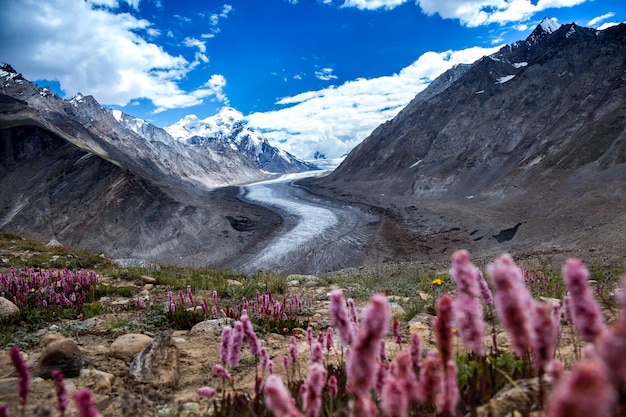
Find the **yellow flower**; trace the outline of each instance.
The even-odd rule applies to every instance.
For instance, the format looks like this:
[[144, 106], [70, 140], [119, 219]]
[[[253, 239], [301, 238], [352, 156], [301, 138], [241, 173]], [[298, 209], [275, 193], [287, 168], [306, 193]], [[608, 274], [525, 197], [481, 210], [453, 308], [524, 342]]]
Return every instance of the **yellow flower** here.
[[444, 282], [440, 279], [438, 278], [432, 281], [433, 286], [434, 285], [441, 286], [443, 283]]

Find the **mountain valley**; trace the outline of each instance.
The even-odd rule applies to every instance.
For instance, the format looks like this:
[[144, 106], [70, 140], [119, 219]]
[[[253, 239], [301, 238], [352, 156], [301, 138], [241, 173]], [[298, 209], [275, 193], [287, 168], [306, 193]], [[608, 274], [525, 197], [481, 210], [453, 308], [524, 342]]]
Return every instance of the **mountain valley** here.
[[[322, 235], [292, 249], [288, 258], [315, 261], [268, 264], [267, 268], [286, 273], [314, 273], [385, 262], [446, 261], [454, 249], [467, 248], [479, 259], [507, 251], [519, 256], [558, 262], [572, 254], [608, 263], [623, 263], [626, 231], [626, 24], [599, 31], [574, 25], [551, 26], [545, 19], [526, 40], [514, 43], [470, 65], [457, 66], [438, 78], [395, 117], [372, 132], [334, 172], [272, 186], [273, 192], [315, 206], [329, 206], [349, 227]], [[0, 229], [46, 240], [53, 239], [121, 259], [246, 270], [244, 259], [254, 258], [297, 226], [302, 216], [266, 202], [245, 200], [251, 184], [316, 168], [271, 145], [260, 134], [247, 128], [238, 111], [227, 107], [215, 117], [202, 120], [192, 115], [165, 129], [99, 105], [93, 97], [79, 95], [68, 101], [27, 81], [8, 65], [0, 67]], [[331, 235], [337, 243], [330, 256], [321, 255]]]

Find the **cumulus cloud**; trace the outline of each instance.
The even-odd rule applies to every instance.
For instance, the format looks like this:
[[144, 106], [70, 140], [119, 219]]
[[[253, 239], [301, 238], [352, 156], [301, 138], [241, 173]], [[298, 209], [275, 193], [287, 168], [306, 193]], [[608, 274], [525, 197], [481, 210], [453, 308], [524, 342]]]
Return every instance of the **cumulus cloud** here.
[[427, 52], [416, 61], [396, 74], [372, 79], [358, 79], [317, 91], [310, 91], [281, 99], [276, 103], [286, 107], [275, 111], [253, 113], [245, 117], [249, 126], [262, 132], [270, 141], [303, 158], [311, 158], [317, 150], [330, 158], [336, 158], [348, 152], [370, 134], [372, 130], [382, 123], [392, 118], [436, 77], [456, 64], [473, 62], [483, 56], [497, 51], [500, 47], [490, 48], [473, 47], [465, 50], [440, 52]]
[[[426, 15], [438, 15], [445, 19], [459, 19], [463, 25], [472, 27], [494, 23], [503, 23], [522, 21], [530, 19], [534, 14], [550, 8], [556, 8], [571, 7], [583, 3], [589, 0], [540, 0], [536, 1], [526, 0], [415, 0]], [[392, 9], [410, 1], [408, 0], [345, 0], [342, 7], [352, 7], [364, 10], [387, 9]]]
[[510, 22], [523, 21], [531, 18], [534, 14], [550, 8], [572, 7], [589, 0], [539, 0], [535, 2], [528, 0], [416, 0], [420, 7], [428, 15], [438, 14], [443, 18], [458, 19], [465, 25], [472, 27], [493, 23], [498, 23], [502, 24]]
[[186, 44], [199, 48], [192, 62], [181, 56], [172, 56], [161, 47], [144, 39], [158, 34], [147, 20], [137, 18], [127, 13], [116, 12], [117, 1], [109, 0], [96, 0], [98, 4], [80, 1], [46, 0], [7, 1], [0, 10], [0, 58], [8, 62], [31, 80], [57, 80], [68, 97], [80, 92], [92, 94], [102, 103], [124, 106], [134, 99], [144, 98], [152, 101], [159, 111], [201, 104], [204, 98], [211, 96], [225, 98], [222, 91], [204, 85], [193, 91], [183, 91], [178, 84], [200, 61], [205, 61], [203, 42], [192, 39], [185, 40]]

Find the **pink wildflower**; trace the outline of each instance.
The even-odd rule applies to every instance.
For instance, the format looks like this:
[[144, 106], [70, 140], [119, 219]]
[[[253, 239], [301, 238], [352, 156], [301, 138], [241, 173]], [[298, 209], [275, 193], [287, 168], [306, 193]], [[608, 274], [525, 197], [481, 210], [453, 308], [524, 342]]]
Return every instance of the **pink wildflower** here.
[[224, 365], [228, 364], [229, 362], [230, 347], [232, 334], [232, 328], [229, 326], [224, 326], [221, 337], [219, 354], [221, 363]]
[[409, 405], [412, 401], [416, 401], [419, 397], [418, 387], [416, 378], [412, 368], [412, 363], [410, 354], [405, 350], [397, 355], [391, 365], [389, 374], [382, 388], [381, 402], [382, 408], [386, 416], [391, 416], [404, 417], [408, 415]]
[[481, 296], [481, 297], [484, 303], [488, 305], [492, 305], [493, 303], [493, 296], [488, 284], [480, 270], [479, 269], [477, 274]]
[[509, 334], [513, 350], [518, 357], [521, 357], [536, 343], [532, 325], [533, 301], [529, 291], [525, 285], [521, 269], [517, 267], [509, 254], [503, 254], [487, 267], [490, 276], [496, 290], [495, 302], [497, 315]]
[[421, 365], [422, 359], [421, 361], [422, 353], [422, 341], [419, 334], [415, 333], [411, 335], [409, 345], [410, 350], [410, 354], [413, 368], [419, 368]]
[[457, 371], [456, 364], [454, 359], [447, 362], [444, 368], [443, 385], [443, 389], [437, 397], [436, 401], [437, 403], [438, 413], [446, 415], [455, 415], [456, 406], [459, 400], [459, 393], [457, 379], [456, 375]]
[[424, 360], [420, 372], [419, 395], [420, 401], [426, 404], [435, 404], [438, 393], [443, 391], [443, 380], [441, 370], [441, 362], [437, 353], [433, 351], [429, 351]]
[[267, 407], [273, 412], [276, 417], [298, 417], [302, 416], [295, 407], [294, 402], [289, 392], [283, 383], [281, 378], [271, 374], [266, 381], [264, 390], [265, 394], [265, 402]]
[[387, 361], [386, 352], [386, 344], [384, 339], [381, 339], [379, 343], [379, 362], [384, 363], [388, 362]]
[[558, 359], [554, 358], [548, 363], [546, 367], [546, 372], [552, 380], [553, 385], [559, 380], [564, 371], [564, 367], [562, 362]]
[[329, 353], [332, 349], [334, 344], [333, 336], [334, 338], [332, 327], [328, 327], [327, 329], [326, 338], [326, 348]]
[[437, 316], [434, 324], [436, 335], [437, 346], [440, 354], [442, 363], [446, 363], [453, 359], [453, 342], [452, 313], [452, 307], [453, 301], [450, 295], [446, 294], [437, 301]]
[[289, 351], [289, 355], [292, 362], [292, 363], [296, 363], [297, 360], [299, 356], [299, 351], [296, 337], [292, 335], [290, 339]]
[[76, 407], [79, 413], [79, 417], [101, 417], [101, 415], [95, 406], [95, 401], [93, 396], [89, 389], [81, 389], [74, 392], [73, 395], [74, 402], [76, 403]]
[[240, 319], [243, 325], [243, 329], [246, 341], [247, 341], [250, 352], [253, 356], [259, 355], [261, 347], [259, 341], [251, 323], [246, 313], [240, 317]]
[[9, 355], [16, 373], [18, 381], [18, 394], [20, 405], [25, 406], [27, 398], [30, 392], [30, 385], [31, 379], [30, 374], [26, 366], [22, 355], [19, 348], [13, 346], [9, 351]]
[[471, 264], [469, 253], [465, 250], [459, 250], [454, 253], [452, 257], [452, 267], [449, 272], [457, 284], [457, 296], [453, 305], [455, 320], [459, 333], [460, 337], [466, 348], [480, 356], [485, 356], [485, 351], [483, 340], [484, 331], [483, 308], [478, 298], [480, 291], [480, 282], [484, 280], [478, 268]]
[[215, 397], [216, 396], [216, 392], [213, 388], [206, 386], [197, 389], [196, 392], [199, 396], [209, 399], [211, 399]]
[[395, 318], [392, 323], [392, 333], [394, 341], [397, 345], [402, 343], [402, 339], [400, 333], [399, 325], [399, 321]]
[[359, 395], [349, 401], [350, 416], [369, 417], [376, 417], [379, 415], [378, 408], [372, 400], [370, 395]]
[[323, 362], [323, 347], [321, 343], [317, 342], [312, 346], [310, 358], [310, 362], [311, 364], [316, 363], [322, 364]]
[[228, 362], [231, 367], [236, 367], [239, 362], [240, 354], [244, 336], [244, 330], [243, 325], [241, 321], [236, 321], [235, 324], [230, 343], [229, 350]]
[[563, 278], [568, 288], [571, 301], [571, 313], [574, 325], [584, 341], [593, 342], [607, 330], [605, 326], [600, 308], [593, 296], [592, 290], [587, 282], [590, 276], [588, 271], [583, 262], [577, 259], [569, 259], [562, 268]]
[[217, 291], [213, 290], [215, 291], [212, 291], [212, 301], [214, 306], [217, 306], [218, 302], [218, 298]]
[[232, 376], [230, 374], [223, 366], [219, 365], [214, 365], [212, 369], [213, 374], [225, 381], [229, 381], [232, 380]]
[[313, 330], [311, 326], [308, 326], [307, 330], [306, 331], [306, 340], [309, 345], [309, 347], [311, 347], [313, 342]]
[[68, 405], [68, 400], [67, 393], [65, 385], [63, 381], [63, 376], [61, 371], [57, 370], [52, 370], [52, 376], [54, 384], [57, 401], [57, 410], [63, 415], [67, 409]]
[[268, 368], [269, 362], [269, 354], [266, 348], [262, 347], [260, 350], [260, 366], [262, 370], [266, 370]]
[[321, 363], [311, 363], [308, 370], [308, 374], [305, 383], [306, 388], [302, 399], [303, 401], [303, 410], [306, 416], [313, 417], [317, 417], [320, 413], [322, 402], [322, 393], [326, 380], [327, 372]]
[[376, 362], [376, 357], [379, 346], [379, 340], [385, 336], [388, 331], [390, 318], [390, 312], [388, 307], [386, 298], [380, 294], [376, 294], [371, 297], [369, 307], [365, 310], [363, 322], [351, 351], [347, 359], [347, 389], [349, 393], [357, 395], [367, 393], [373, 384], [375, 376], [375, 369], [372, 365]]
[[329, 392], [332, 398], [336, 398], [338, 394], [338, 384], [336, 376], [332, 375], [328, 380], [327, 385], [328, 383]]
[[6, 404], [0, 404], [0, 417], [9, 417], [9, 412], [8, 405]]
[[342, 291], [340, 290], [335, 290], [330, 293], [330, 314], [333, 324], [337, 330], [341, 341], [344, 345], [349, 346], [352, 344], [354, 337], [354, 332], [353, 327], [348, 318], [348, 314]]
[[596, 360], [584, 359], [569, 372], [564, 373], [559, 379], [548, 402], [546, 417], [609, 417], [613, 415], [613, 408], [617, 400], [617, 393], [606, 377], [605, 370]]
[[555, 325], [551, 306], [538, 302], [535, 306], [535, 313], [533, 317], [534, 330], [536, 335], [535, 344], [533, 348], [533, 363], [536, 368], [544, 368], [553, 357], [558, 337], [557, 329]]
[[354, 300], [351, 298], [347, 299], [349, 313], [350, 315], [350, 319], [352, 323], [355, 330], [358, 329], [359, 325], [359, 321], [355, 304]]

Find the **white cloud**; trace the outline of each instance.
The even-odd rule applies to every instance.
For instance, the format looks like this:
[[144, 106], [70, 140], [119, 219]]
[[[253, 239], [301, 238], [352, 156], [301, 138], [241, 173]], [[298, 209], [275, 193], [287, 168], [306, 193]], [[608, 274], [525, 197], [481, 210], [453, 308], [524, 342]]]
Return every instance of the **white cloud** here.
[[453, 19], [458, 19], [465, 25], [472, 27], [493, 23], [501, 23], [523, 21], [531, 18], [534, 14], [550, 8], [556, 8], [571, 7], [585, 2], [588, 0], [540, 0], [535, 3], [528, 0], [416, 0], [425, 13], [429, 15], [439, 14], [442, 18]]
[[[589, 0], [540, 0], [536, 1], [526, 0], [414, 0], [427, 15], [438, 15], [445, 19], [459, 19], [463, 25], [472, 27], [494, 23], [503, 23], [522, 21], [530, 19], [534, 14], [550, 8], [556, 8], [571, 7], [583, 3]], [[387, 9], [392, 9], [410, 1], [408, 0], [345, 0], [342, 7], [352, 7], [364, 10]]]
[[[217, 96], [217, 91], [204, 87], [188, 92], [182, 90], [178, 83], [197, 65], [207, 57], [202, 56], [203, 42], [189, 39], [189, 44], [200, 48], [192, 63], [182, 56], [173, 56], [159, 46], [143, 38], [155, 35], [151, 23], [127, 13], [117, 13], [113, 10], [99, 7], [92, 8], [92, 4], [81, 1], [46, 0], [23, 0], [6, 3], [0, 10], [0, 56], [31, 80], [57, 80], [69, 97], [79, 92], [92, 94], [103, 104], [127, 105], [133, 99], [145, 98], [152, 101], [159, 110], [190, 106], [202, 103], [203, 99], [212, 95]], [[98, 4], [103, 5], [104, 1], [98, 0]], [[113, 8], [115, 2], [109, 2]]]
[[249, 126], [260, 131], [273, 143], [300, 157], [310, 158], [317, 150], [330, 158], [338, 157], [348, 152], [370, 134], [372, 130], [382, 123], [392, 118], [435, 78], [446, 70], [458, 63], [470, 63], [487, 54], [493, 53], [501, 47], [487, 48], [475, 47], [463, 50], [438, 53], [428, 52], [424, 54], [416, 61], [396, 74], [372, 79], [359, 79], [347, 82], [337, 87], [333, 86], [322, 90], [305, 92], [297, 95], [280, 99], [277, 103], [286, 107], [276, 111], [252, 113], [246, 117]]
[[342, 7], [354, 7], [363, 10], [374, 10], [382, 8], [387, 9], [392, 9], [410, 0], [345, 0], [345, 1]]
[[617, 25], [621, 23], [618, 22], [607, 22], [597, 27], [598, 30], [603, 30]]
[[598, 16], [592, 19], [588, 22], [588, 26], [591, 27], [595, 26], [602, 21], [603, 21], [612, 17], [616, 15], [614, 14], [616, 13], [610, 12], [603, 15], [599, 16]]
[[322, 69], [315, 71], [315, 77], [321, 80], [326, 81], [339, 78], [337, 76], [333, 74], [333, 69], [331, 68], [322, 68]]
[[184, 39], [183, 44], [188, 47], [196, 47], [198, 48], [200, 52], [205, 53], [206, 51], [206, 43], [194, 38], [188, 37]]

